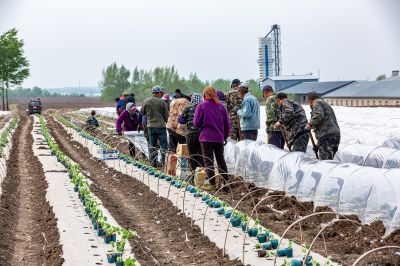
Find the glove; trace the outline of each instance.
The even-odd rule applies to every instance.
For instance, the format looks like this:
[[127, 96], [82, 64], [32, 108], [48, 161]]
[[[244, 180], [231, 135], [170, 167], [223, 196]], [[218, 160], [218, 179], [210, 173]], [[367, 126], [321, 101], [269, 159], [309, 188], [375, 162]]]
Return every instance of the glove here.
[[281, 128], [282, 126], [282, 125], [279, 121], [274, 124], [274, 128]]

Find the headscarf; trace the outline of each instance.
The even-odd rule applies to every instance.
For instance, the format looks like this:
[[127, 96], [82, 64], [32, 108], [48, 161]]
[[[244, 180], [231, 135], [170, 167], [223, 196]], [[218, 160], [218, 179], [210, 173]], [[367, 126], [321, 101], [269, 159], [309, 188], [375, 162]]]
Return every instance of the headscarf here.
[[169, 101], [170, 99], [170, 98], [169, 94], [163, 94], [165, 95], [161, 98], [165, 101]]
[[128, 111], [130, 111], [132, 109], [136, 109], [135, 104], [131, 102], [129, 102], [128, 104], [127, 102], [126, 109]]
[[223, 101], [223, 103], [226, 99], [225, 95], [222, 91], [218, 90], [217, 92], [217, 96], [219, 101]]
[[196, 93], [193, 93], [191, 97], [191, 103], [196, 106], [197, 105], [202, 102], [203, 102], [203, 99], [200, 94]]
[[211, 100], [218, 104], [219, 102], [218, 103], [218, 98], [216, 90], [213, 86], [209, 86], [205, 87], [203, 94], [204, 92], [204, 99], [207, 100]]

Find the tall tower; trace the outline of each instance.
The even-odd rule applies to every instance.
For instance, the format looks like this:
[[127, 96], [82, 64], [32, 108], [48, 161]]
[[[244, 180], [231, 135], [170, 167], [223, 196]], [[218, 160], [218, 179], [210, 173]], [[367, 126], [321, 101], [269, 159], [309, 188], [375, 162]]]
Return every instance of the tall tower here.
[[280, 26], [275, 24], [271, 28], [270, 32], [264, 37], [259, 37], [259, 57], [258, 61], [259, 67], [260, 82], [266, 79], [270, 76], [277, 76], [281, 75], [282, 68], [281, 65], [281, 51]]

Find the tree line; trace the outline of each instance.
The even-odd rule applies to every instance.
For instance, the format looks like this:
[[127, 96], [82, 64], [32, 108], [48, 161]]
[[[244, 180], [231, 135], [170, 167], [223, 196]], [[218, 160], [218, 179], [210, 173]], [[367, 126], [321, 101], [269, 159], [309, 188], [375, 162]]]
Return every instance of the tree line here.
[[[151, 95], [151, 88], [156, 85], [159, 85], [165, 89], [166, 93], [173, 94], [176, 89], [180, 89], [183, 93], [188, 94], [194, 92], [202, 93], [204, 87], [210, 84], [214, 86], [217, 89], [225, 92], [229, 90], [231, 80], [221, 78], [211, 81], [204, 81], [198, 78], [197, 73], [190, 73], [188, 78], [182, 77], [174, 66], [170, 66], [158, 67], [148, 70], [136, 67], [131, 71], [124, 66], [125, 65], [118, 66], [117, 63], [113, 63], [102, 70], [102, 79], [99, 83], [99, 85], [102, 89], [102, 100], [107, 101], [111, 101], [125, 93], [134, 93], [137, 100], [141, 101]], [[262, 99], [262, 93], [259, 87], [257, 80], [251, 79], [246, 81], [245, 81], [249, 86], [250, 91], [260, 100]]]
[[65, 96], [72, 97], [85, 97], [85, 95], [83, 94], [78, 94], [74, 93], [70, 94], [62, 94], [54, 92], [53, 93], [48, 90], [35, 86], [36, 87], [30, 88], [26, 88], [18, 87], [15, 89], [9, 91], [9, 96], [13, 98], [18, 97], [26, 97], [30, 98], [45, 97], [61, 97]]

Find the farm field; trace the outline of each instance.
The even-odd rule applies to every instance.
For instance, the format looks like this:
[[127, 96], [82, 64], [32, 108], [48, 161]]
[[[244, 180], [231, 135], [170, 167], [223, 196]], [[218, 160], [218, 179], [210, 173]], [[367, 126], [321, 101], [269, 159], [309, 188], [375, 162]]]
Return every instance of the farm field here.
[[[49, 105], [42, 116], [27, 116], [24, 112], [24, 107], [5, 116], [0, 133], [3, 143], [1, 166], [0, 235], [4, 236], [0, 246], [1, 265], [124, 265], [157, 265], [301, 265], [302, 261], [309, 265], [353, 265], [366, 251], [400, 245], [399, 230], [388, 231], [385, 223], [379, 219], [367, 224], [355, 214], [339, 215], [332, 206], [316, 206], [313, 202], [301, 200], [284, 190], [273, 190], [250, 179], [255, 172], [242, 174], [241, 166], [231, 165], [233, 176], [230, 193], [219, 191], [215, 194], [209, 194], [181, 179], [166, 175], [163, 169], [153, 169], [146, 164], [146, 158], [141, 154], [135, 158], [129, 158], [126, 138], [114, 135], [106, 129], [113, 125], [113, 118], [99, 117], [100, 123], [104, 125], [100, 130], [90, 131], [81, 128], [86, 116], [84, 112], [72, 112], [85, 107], [102, 106], [102, 103], [84, 103], [67, 100], [61, 104], [58, 99], [45, 99]], [[356, 265], [399, 265], [400, 259], [391, 248], [365, 255]], [[116, 148], [121, 156], [114, 160], [102, 160], [98, 151], [104, 148]], [[258, 232], [254, 236], [249, 234], [254, 228]], [[269, 249], [275, 241], [280, 246]], [[138, 151], [144, 147], [137, 145]]]

